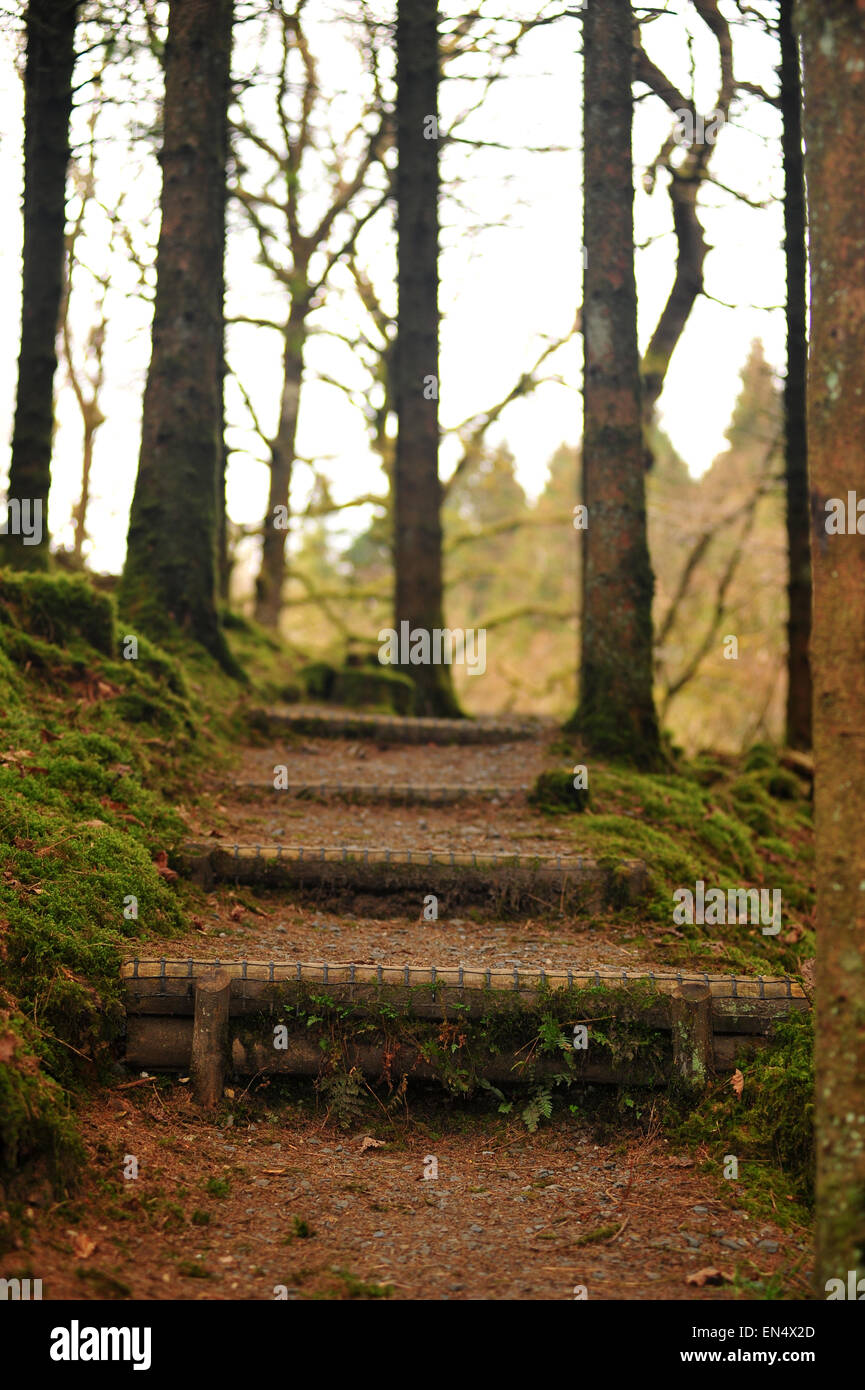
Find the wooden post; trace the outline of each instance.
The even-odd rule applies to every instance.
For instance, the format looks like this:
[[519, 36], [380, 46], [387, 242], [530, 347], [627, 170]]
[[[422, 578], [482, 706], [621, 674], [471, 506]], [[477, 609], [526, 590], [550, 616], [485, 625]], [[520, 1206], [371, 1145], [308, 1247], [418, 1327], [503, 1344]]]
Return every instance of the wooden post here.
[[208, 1109], [213, 1109], [222, 1097], [224, 1072], [228, 1043], [228, 1026], [231, 979], [227, 972], [220, 970], [197, 978], [195, 987], [194, 1016], [191, 1061], [191, 1074], [194, 1098], [199, 1105]]
[[695, 1092], [704, 1089], [713, 1068], [713, 1036], [711, 1002], [711, 992], [708, 986], [700, 983], [679, 985], [671, 997], [674, 1078], [688, 1090]]

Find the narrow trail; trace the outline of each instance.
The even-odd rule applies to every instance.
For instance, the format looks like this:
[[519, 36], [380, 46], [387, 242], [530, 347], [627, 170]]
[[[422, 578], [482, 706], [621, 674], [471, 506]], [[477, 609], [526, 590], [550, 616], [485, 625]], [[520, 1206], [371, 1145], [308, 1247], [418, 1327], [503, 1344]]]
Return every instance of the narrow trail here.
[[[329, 1121], [326, 1100], [312, 1096], [268, 1106], [268, 1079], [249, 1082], [250, 1108], [225, 1128], [198, 1113], [185, 1082], [165, 1088], [140, 1075], [105, 1093], [81, 1118], [94, 1178], [85, 1202], [55, 1212], [39, 1226], [33, 1255], [59, 1298], [288, 1299], [374, 1297], [428, 1299], [573, 1299], [582, 1286], [590, 1299], [713, 1299], [740, 1296], [747, 1280], [776, 1280], [795, 1298], [807, 1288], [809, 1233], [752, 1216], [729, 1183], [671, 1147], [650, 1120], [647, 1138], [623, 1129], [599, 1144], [573, 1090], [552, 1121], [529, 1134], [519, 1117], [457, 1104], [422, 1086], [410, 1089], [402, 1106], [363, 1116], [343, 1131]], [[235, 781], [213, 781], [187, 819], [191, 838], [211, 843], [545, 855], [573, 852], [573, 835], [527, 805], [524, 790], [549, 761], [545, 734], [498, 745], [405, 744], [316, 736], [239, 749]], [[422, 895], [384, 903], [368, 892], [308, 902], [289, 889], [220, 882], [202, 890], [190, 935], [147, 945], [148, 956], [491, 968], [664, 970], [663, 952], [636, 948], [610, 912], [574, 916], [547, 908], [508, 918], [465, 910], [424, 921]], [[274, 768], [286, 767], [294, 789], [274, 792]], [[722, 1272], [723, 1282], [688, 1283], [708, 1267]], [[131, 1155], [138, 1168], [134, 1181], [121, 1176]], [[229, 1098], [240, 1097], [244, 1082], [229, 1084]]]

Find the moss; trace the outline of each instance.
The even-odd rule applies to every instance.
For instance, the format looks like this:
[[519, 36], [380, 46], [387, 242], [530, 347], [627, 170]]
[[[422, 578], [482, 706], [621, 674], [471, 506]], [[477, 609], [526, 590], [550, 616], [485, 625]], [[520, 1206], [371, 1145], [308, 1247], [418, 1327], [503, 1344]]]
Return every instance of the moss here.
[[777, 764], [777, 752], [771, 745], [764, 743], [759, 743], [752, 746], [745, 755], [744, 764], [744, 772], [752, 772], [764, 769], [774, 768]]
[[[760, 781], [761, 773], [742, 774], [740, 759], [717, 759], [710, 786], [703, 786], [691, 767], [658, 775], [592, 760], [591, 767], [591, 806], [573, 825], [573, 850], [606, 862], [640, 857], [649, 870], [649, 891], [646, 901], [617, 911], [617, 921], [652, 922], [673, 932], [673, 891], [699, 881], [722, 888], [773, 887], [782, 891], [785, 926], [797, 926], [793, 939], [763, 937], [759, 929], [685, 924], [677, 927], [666, 943], [664, 960], [701, 968], [761, 971], [798, 970], [798, 961], [812, 950], [813, 850], [809, 805], [804, 801], [774, 800]], [[555, 772], [564, 791], [566, 779], [559, 769]], [[557, 746], [550, 750], [557, 760], [563, 750]], [[570, 748], [568, 755], [578, 761], [581, 756]]]
[[781, 768], [767, 770], [758, 775], [761, 783], [771, 797], [782, 800], [795, 801], [802, 799], [802, 790], [800, 782], [791, 772]]
[[107, 596], [99, 593], [83, 578], [50, 577], [35, 573], [11, 573], [7, 571], [0, 575], [0, 623], [21, 629], [34, 636], [66, 646], [71, 638], [78, 637], [103, 655], [112, 655], [115, 650], [115, 622], [113, 605]]
[[[170, 936], [183, 922], [176, 891], [155, 868], [154, 851], [171, 847], [183, 830], [171, 803], [176, 768], [152, 736], [157, 729], [175, 730], [171, 756], [193, 747], [194, 720], [187, 684], [178, 662], [142, 641], [138, 661], [124, 661], [116, 654], [111, 601], [90, 591], [86, 580], [18, 575], [0, 582], [0, 656], [15, 664], [18, 701], [6, 700], [5, 730], [8, 750], [0, 767], [0, 951], [6, 995], [0, 1002], [7, 1020], [0, 1029], [15, 1035], [14, 1063], [0, 1069], [0, 1170], [5, 1177], [45, 1159], [58, 1186], [70, 1181], [82, 1152], [76, 1140], [72, 1101], [78, 1088], [104, 1077], [123, 1023], [117, 964], [131, 940], [151, 932]], [[135, 898], [138, 916], [125, 914]]]
[[584, 812], [590, 803], [590, 792], [588, 788], [579, 788], [574, 786], [574, 777], [571, 772], [560, 770], [541, 772], [527, 798], [530, 804], [545, 812], [553, 814], [565, 811]]
[[354, 708], [374, 707], [403, 715], [412, 715], [415, 705], [415, 687], [410, 678], [401, 672], [380, 667], [376, 669], [366, 666], [347, 666], [335, 672], [331, 695], [335, 703]]
[[[775, 1024], [770, 1045], [753, 1056], [739, 1059], [744, 1078], [743, 1094], [737, 1096], [728, 1081], [713, 1088], [698, 1107], [683, 1115], [672, 1102], [665, 1108], [663, 1123], [666, 1134], [694, 1146], [709, 1145], [715, 1155], [734, 1154], [742, 1166], [770, 1163], [782, 1175], [796, 1199], [809, 1209], [813, 1204], [815, 1168], [814, 1117], [813, 1021], [809, 1012], [791, 1015]], [[746, 1190], [747, 1178], [735, 1184], [737, 1202], [741, 1191]]]
[[299, 679], [307, 697], [311, 699], [322, 700], [329, 700], [332, 695], [334, 683], [336, 679], [336, 668], [328, 663], [323, 661], [311, 663], [301, 668], [298, 674]]

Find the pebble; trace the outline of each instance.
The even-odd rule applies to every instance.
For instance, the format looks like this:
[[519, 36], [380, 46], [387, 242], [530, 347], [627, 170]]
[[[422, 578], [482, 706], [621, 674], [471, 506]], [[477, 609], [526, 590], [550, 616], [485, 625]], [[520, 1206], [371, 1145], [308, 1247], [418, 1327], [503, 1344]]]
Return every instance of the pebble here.
[[704, 1205], [700, 1205], [698, 1204], [691, 1207], [692, 1212], [699, 1214], [708, 1214], [708, 1208]]
[[779, 1243], [776, 1241], [765, 1239], [757, 1242], [757, 1247], [770, 1253], [776, 1253], [779, 1248]]

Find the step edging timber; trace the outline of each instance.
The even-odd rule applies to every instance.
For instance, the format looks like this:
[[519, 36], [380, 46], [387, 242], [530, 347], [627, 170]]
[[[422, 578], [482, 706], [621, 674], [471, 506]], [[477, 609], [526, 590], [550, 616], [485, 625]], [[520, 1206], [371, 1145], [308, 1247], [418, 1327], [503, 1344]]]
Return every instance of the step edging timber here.
[[328, 710], [313, 706], [293, 706], [284, 710], [264, 707], [248, 710], [247, 717], [252, 727], [275, 736], [285, 730], [323, 737], [380, 739], [400, 743], [432, 742], [466, 744], [513, 742], [540, 737], [555, 726], [532, 718], [512, 720], [486, 718], [470, 719], [453, 719]]

